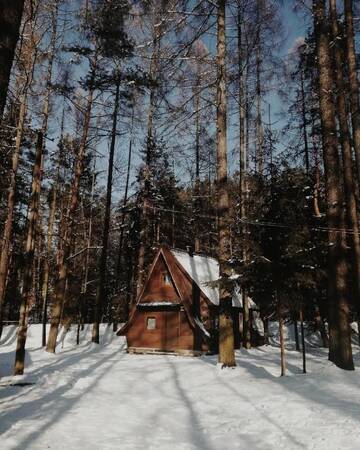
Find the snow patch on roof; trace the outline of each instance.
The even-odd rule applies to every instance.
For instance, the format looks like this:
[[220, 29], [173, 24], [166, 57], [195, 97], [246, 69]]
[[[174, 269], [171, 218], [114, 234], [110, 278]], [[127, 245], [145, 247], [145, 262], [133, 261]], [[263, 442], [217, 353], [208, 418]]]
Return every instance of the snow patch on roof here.
[[[188, 253], [184, 251], [171, 249], [171, 251], [174, 256], [191, 278], [198, 286], [211, 302], [216, 305], [219, 305], [219, 290], [217, 286], [210, 285], [220, 279], [219, 262], [214, 258], [195, 254], [192, 256]], [[233, 293], [232, 304], [235, 307], [243, 307], [242, 296], [240, 287], [237, 283]], [[248, 298], [249, 302], [249, 307], [255, 309], [258, 307], [251, 298]], [[240, 275], [234, 274], [229, 278], [238, 279]]]
[[186, 252], [178, 250], [171, 250], [172, 253], [184, 269], [213, 304], [218, 305], [219, 303], [219, 291], [217, 287], [210, 286], [208, 283], [214, 282], [219, 279], [219, 263], [214, 258], [197, 255], [192, 256]]

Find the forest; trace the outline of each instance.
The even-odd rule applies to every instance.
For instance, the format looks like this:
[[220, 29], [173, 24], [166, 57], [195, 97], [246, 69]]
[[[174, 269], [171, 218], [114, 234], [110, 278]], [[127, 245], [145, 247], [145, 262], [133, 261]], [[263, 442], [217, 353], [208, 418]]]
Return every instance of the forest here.
[[[257, 303], [267, 337], [269, 322], [278, 322], [283, 353], [283, 327], [294, 325], [297, 350], [302, 350], [305, 363], [304, 326], [319, 333], [329, 360], [341, 369], [354, 370], [352, 339], [360, 322], [360, 240], [359, 227], [360, 143], [359, 72], [360, 11], [358, 2], [350, 0], [99, 0], [0, 0], [0, 336], [6, 325], [17, 324], [13, 374], [24, 374], [28, 325], [42, 324], [41, 345], [46, 352], [55, 353], [61, 329], [75, 329], [78, 345], [84, 338], [84, 328], [91, 323], [93, 344], [101, 343], [100, 324], [112, 324], [114, 332], [125, 322], [142, 288], [151, 263], [160, 245], [214, 257], [219, 261], [218, 359], [224, 368], [236, 366], [232, 327], [231, 300], [235, 272], [243, 297], [243, 348], [251, 349], [249, 301]], [[290, 21], [302, 25], [294, 36]]]

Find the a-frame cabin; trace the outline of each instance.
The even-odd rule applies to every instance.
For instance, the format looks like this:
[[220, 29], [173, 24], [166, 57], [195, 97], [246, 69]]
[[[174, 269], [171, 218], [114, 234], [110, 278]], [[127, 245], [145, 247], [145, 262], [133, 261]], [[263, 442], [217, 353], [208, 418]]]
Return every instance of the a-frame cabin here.
[[202, 285], [199, 276], [190, 276], [191, 264], [196, 272], [203, 271], [203, 277], [210, 281], [214, 278], [214, 271], [218, 270], [216, 266], [217, 262], [211, 258], [196, 256], [196, 269], [194, 265], [194, 258], [185, 252], [171, 250], [165, 247], [160, 247], [150, 268], [148, 276], [143, 288], [136, 302], [131, 309], [128, 322], [116, 334], [125, 335], [127, 339], [128, 351], [141, 353], [150, 352], [171, 352], [182, 354], [196, 355], [211, 349], [212, 338], [215, 327], [216, 307], [213, 303], [211, 297], [214, 297], [214, 288]]
[[[162, 352], [195, 355], [208, 351], [217, 351], [217, 311], [219, 303], [219, 291], [215, 284], [219, 277], [219, 265], [216, 259], [202, 255], [189, 253], [179, 250], [172, 249], [162, 246], [158, 251], [150, 268], [146, 282], [136, 302], [131, 308], [128, 322], [116, 333], [127, 337], [128, 352], [139, 353]], [[242, 299], [239, 289], [234, 289], [232, 302], [233, 306], [233, 315], [235, 347], [240, 348], [240, 330], [242, 310]], [[250, 307], [252, 311], [256, 311], [256, 304], [250, 298]]]

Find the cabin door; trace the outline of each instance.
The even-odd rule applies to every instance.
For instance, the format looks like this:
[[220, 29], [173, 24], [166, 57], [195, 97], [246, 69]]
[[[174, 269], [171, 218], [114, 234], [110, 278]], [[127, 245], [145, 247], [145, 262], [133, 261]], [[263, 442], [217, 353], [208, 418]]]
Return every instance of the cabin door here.
[[166, 333], [165, 346], [165, 350], [173, 350], [178, 349], [179, 338], [180, 330], [180, 313], [177, 311], [168, 311], [165, 313], [166, 317]]

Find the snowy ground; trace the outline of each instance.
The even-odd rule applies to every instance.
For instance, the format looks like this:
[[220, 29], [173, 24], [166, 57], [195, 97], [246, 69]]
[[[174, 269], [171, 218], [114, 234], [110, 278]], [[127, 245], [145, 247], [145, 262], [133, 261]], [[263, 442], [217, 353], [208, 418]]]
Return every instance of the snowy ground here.
[[[113, 336], [110, 328], [102, 328], [103, 344], [98, 347], [84, 342], [77, 349], [74, 343], [74, 336], [69, 332], [55, 356], [41, 350], [40, 326], [32, 325], [29, 332], [26, 376], [11, 377], [15, 342], [15, 331], [13, 327], [5, 327], [0, 349], [0, 450], [17, 449], [82, 449], [91, 450], [114, 449], [190, 450], [195, 449], [223, 450], [230, 449], [360, 449], [360, 372], [343, 372], [327, 361], [325, 352], [319, 348], [312, 348], [308, 363], [309, 375], [301, 375], [301, 356], [295, 351], [287, 351], [288, 377], [279, 378], [279, 348], [272, 346], [237, 353], [237, 369], [221, 370], [216, 364], [216, 357], [187, 358], [171, 356], [129, 355], [124, 352], [124, 340]], [[360, 369], [360, 356], [357, 345], [354, 349], [357, 368]], [[11, 385], [20, 382], [33, 384], [20, 387]]]

